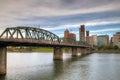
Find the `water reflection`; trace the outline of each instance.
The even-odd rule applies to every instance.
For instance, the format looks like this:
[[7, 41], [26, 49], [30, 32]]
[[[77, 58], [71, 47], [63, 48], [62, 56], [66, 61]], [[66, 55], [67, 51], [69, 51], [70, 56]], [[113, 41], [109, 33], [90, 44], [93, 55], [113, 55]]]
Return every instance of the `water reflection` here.
[[60, 61], [58, 60], [54, 61], [53, 58], [53, 54], [51, 53], [19, 53], [15, 54], [11, 53], [8, 53], [8, 57], [7, 62], [8, 62], [7, 71], [7, 75], [5, 76], [0, 76], [0, 80], [119, 80], [120, 78], [119, 74], [120, 74], [120, 54], [92, 54], [87, 56], [81, 57], [82, 56], [75, 57], [71, 57], [71, 55], [69, 54], [64, 54], [64, 60]]
[[63, 73], [64, 71], [64, 66], [63, 61], [57, 61], [59, 60], [55, 61], [54, 62], [54, 76], [57, 77]]
[[0, 76], [0, 80], [5, 80], [6, 76]]

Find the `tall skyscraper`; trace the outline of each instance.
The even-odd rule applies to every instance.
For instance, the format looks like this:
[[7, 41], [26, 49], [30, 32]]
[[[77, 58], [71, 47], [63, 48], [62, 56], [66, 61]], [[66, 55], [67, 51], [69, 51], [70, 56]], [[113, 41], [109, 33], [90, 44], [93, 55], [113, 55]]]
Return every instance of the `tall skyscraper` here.
[[86, 42], [89, 43], [89, 31], [86, 31]]
[[99, 35], [101, 36], [97, 36], [97, 45], [100, 46], [108, 46], [109, 44], [109, 36], [107, 35]]
[[117, 33], [113, 35], [113, 45], [116, 45], [120, 47], [120, 32], [115, 32]]
[[85, 42], [85, 26], [83, 25], [82, 24], [79, 30], [79, 39], [81, 42]]
[[110, 41], [110, 45], [113, 46], [113, 37], [111, 37]]
[[67, 28], [64, 32], [64, 38], [67, 39], [69, 38], [69, 30]]

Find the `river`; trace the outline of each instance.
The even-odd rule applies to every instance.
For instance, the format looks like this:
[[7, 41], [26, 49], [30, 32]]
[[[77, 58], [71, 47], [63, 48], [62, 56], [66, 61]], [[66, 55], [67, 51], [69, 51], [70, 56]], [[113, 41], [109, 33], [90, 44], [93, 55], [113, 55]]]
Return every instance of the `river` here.
[[71, 57], [71, 55], [69, 54], [64, 54], [63, 59], [62, 61], [54, 61], [53, 58], [53, 54], [51, 53], [36, 53], [32, 52], [34, 53], [7, 53], [7, 75], [5, 76], [0, 76], [0, 80], [120, 80], [120, 54], [100, 54], [96, 53], [92, 54], [82, 57], [81, 56], [75, 57]]

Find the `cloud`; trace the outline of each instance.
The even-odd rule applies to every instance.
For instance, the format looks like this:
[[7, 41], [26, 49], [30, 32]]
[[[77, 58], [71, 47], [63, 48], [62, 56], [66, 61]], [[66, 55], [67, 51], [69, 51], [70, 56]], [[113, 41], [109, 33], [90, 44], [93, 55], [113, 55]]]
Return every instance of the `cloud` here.
[[[104, 11], [117, 10], [120, 9], [120, 6], [119, 3], [115, 3], [115, 2], [109, 3], [109, 4], [102, 5], [102, 4], [97, 6], [87, 7], [87, 8], [84, 8], [84, 6], [87, 6], [88, 4], [84, 4], [84, 6], [82, 6], [81, 8], [72, 9], [72, 10], [68, 8], [68, 9], [65, 8], [67, 6], [63, 5], [64, 8], [61, 8], [62, 7], [62, 3], [61, 6], [59, 8], [55, 8], [57, 5], [55, 5], [55, 4], [58, 4], [58, 3], [54, 3], [54, 1], [48, 1], [48, 0], [46, 0], [46, 2], [42, 1], [38, 3], [43, 3], [43, 5], [46, 5], [46, 6], [43, 6], [40, 4], [36, 4], [40, 6], [36, 6], [34, 7], [29, 4], [32, 4], [32, 2], [34, 2], [34, 5], [36, 5], [35, 1], [38, 2], [38, 1], [35, 0], [35, 1], [28, 1], [28, 2], [27, 1], [17, 1], [17, 2], [15, 1], [13, 2], [12, 0], [10, 3], [6, 2], [6, 5], [3, 6], [4, 8], [1, 8], [2, 12], [1, 14], [4, 15], [4, 13], [8, 13], [8, 15], [14, 18], [14, 17], [18, 17], [18, 14], [20, 17], [29, 17], [34, 15], [34, 16], [63, 16], [63, 15], [73, 15], [73, 14], [86, 14], [86, 13], [104, 12]], [[54, 7], [49, 7], [49, 6], [52, 6], [50, 4], [52, 4], [55, 5]], [[46, 5], [47, 3], [49, 6]], [[69, 7], [72, 6], [71, 4]], [[56, 1], [56, 2], [59, 2], [59, 1]], [[75, 6], [75, 4], [73, 4]], [[53, 2], [53, 3], [50, 3]], [[58, 5], [59, 6], [60, 4]], [[49, 4], [48, 3], [49, 2]], [[18, 3], [20, 3], [18, 4]], [[81, 3], [79, 5], [81, 4]], [[7, 4], [8, 3], [8, 4]], [[54, 4], [53, 3], [54, 3]], [[91, 4], [92, 5], [92, 4]], [[10, 15], [9, 14], [10, 14]], [[20, 15], [21, 15], [21, 16]]]
[[120, 21], [102, 21], [100, 22], [89, 22], [84, 24], [87, 26], [93, 26], [102, 25], [115, 24], [120, 24]]
[[[9, 26], [13, 26], [26, 25], [31, 26], [35, 25], [39, 25], [43, 28], [47, 30], [55, 31], [56, 30], [60, 30], [68, 28], [78, 28], [81, 24], [85, 24], [88, 27], [94, 27], [98, 25], [118, 24], [120, 23], [120, 4], [119, 6], [120, 0], [53, 0], [55, 1], [47, 0], [0, 0], [0, 11], [1, 9], [0, 16], [0, 30], [2, 30]], [[108, 19], [109, 17], [111, 19]], [[114, 19], [112, 18], [115, 17]], [[105, 19], [106, 17], [107, 19]]]
[[[1, 16], [0, 21], [6, 22], [10, 22], [12, 19], [13, 21], [17, 18], [28, 18], [29, 20], [29, 17], [34, 16], [43, 17], [48, 16], [46, 17], [51, 16], [63, 16], [67, 15], [84, 14], [91, 13], [102, 12], [114, 10], [119, 10], [120, 8], [120, 7], [119, 3], [115, 2], [118, 0], [116, 0], [113, 2], [106, 3], [109, 1], [105, 0], [99, 1], [99, 3], [98, 5], [98, 1], [94, 1], [94, 0], [91, 1], [87, 0], [84, 1], [78, 0], [73, 1], [69, 0], [71, 1], [65, 0], [57, 0], [53, 1], [45, 0], [46, 1], [40, 0], [16, 0], [18, 1], [14, 0], [5, 0], [1, 2], [0, 3], [0, 11], [1, 9], [0, 18]], [[73, 9], [69, 8], [72, 6], [73, 7], [77, 5], [78, 6], [76, 9], [76, 7]], [[64, 6], [63, 4], [64, 2]], [[88, 3], [90, 4], [87, 4]], [[89, 7], [86, 7], [87, 6]]]
[[68, 24], [57, 26], [53, 28], [54, 27], [46, 27], [44, 28], [43, 26], [44, 29], [53, 31], [56, 30], [66, 29], [73, 28], [79, 28], [81, 24], [82, 25], [83, 24], [87, 27], [94, 27], [104, 25], [116, 24], [120, 24], [120, 16], [119, 18], [117, 17], [118, 18], [114, 18], [102, 19], [101, 21], [101, 19], [90, 21], [83, 23], [84, 22], [72, 24]]
[[90, 31], [92, 33], [103, 32], [101, 33], [106, 32], [110, 31], [108, 32], [113, 31], [120, 31], [120, 28], [107, 28], [107, 29], [96, 30]]

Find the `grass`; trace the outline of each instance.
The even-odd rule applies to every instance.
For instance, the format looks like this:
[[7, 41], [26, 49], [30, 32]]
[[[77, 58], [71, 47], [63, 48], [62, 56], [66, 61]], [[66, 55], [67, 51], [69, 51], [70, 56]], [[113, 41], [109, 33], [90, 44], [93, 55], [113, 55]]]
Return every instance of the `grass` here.
[[53, 48], [49, 48], [41, 47], [36, 47], [31, 49], [33, 50], [31, 51], [40, 52], [53, 52]]
[[[51, 47], [8, 47], [7, 50], [9, 52], [53, 52], [53, 48]], [[68, 52], [69, 52], [70, 48], [62, 48], [63, 51]]]
[[8, 47], [7, 50], [9, 52], [53, 52], [53, 48], [49, 48], [41, 47]]

